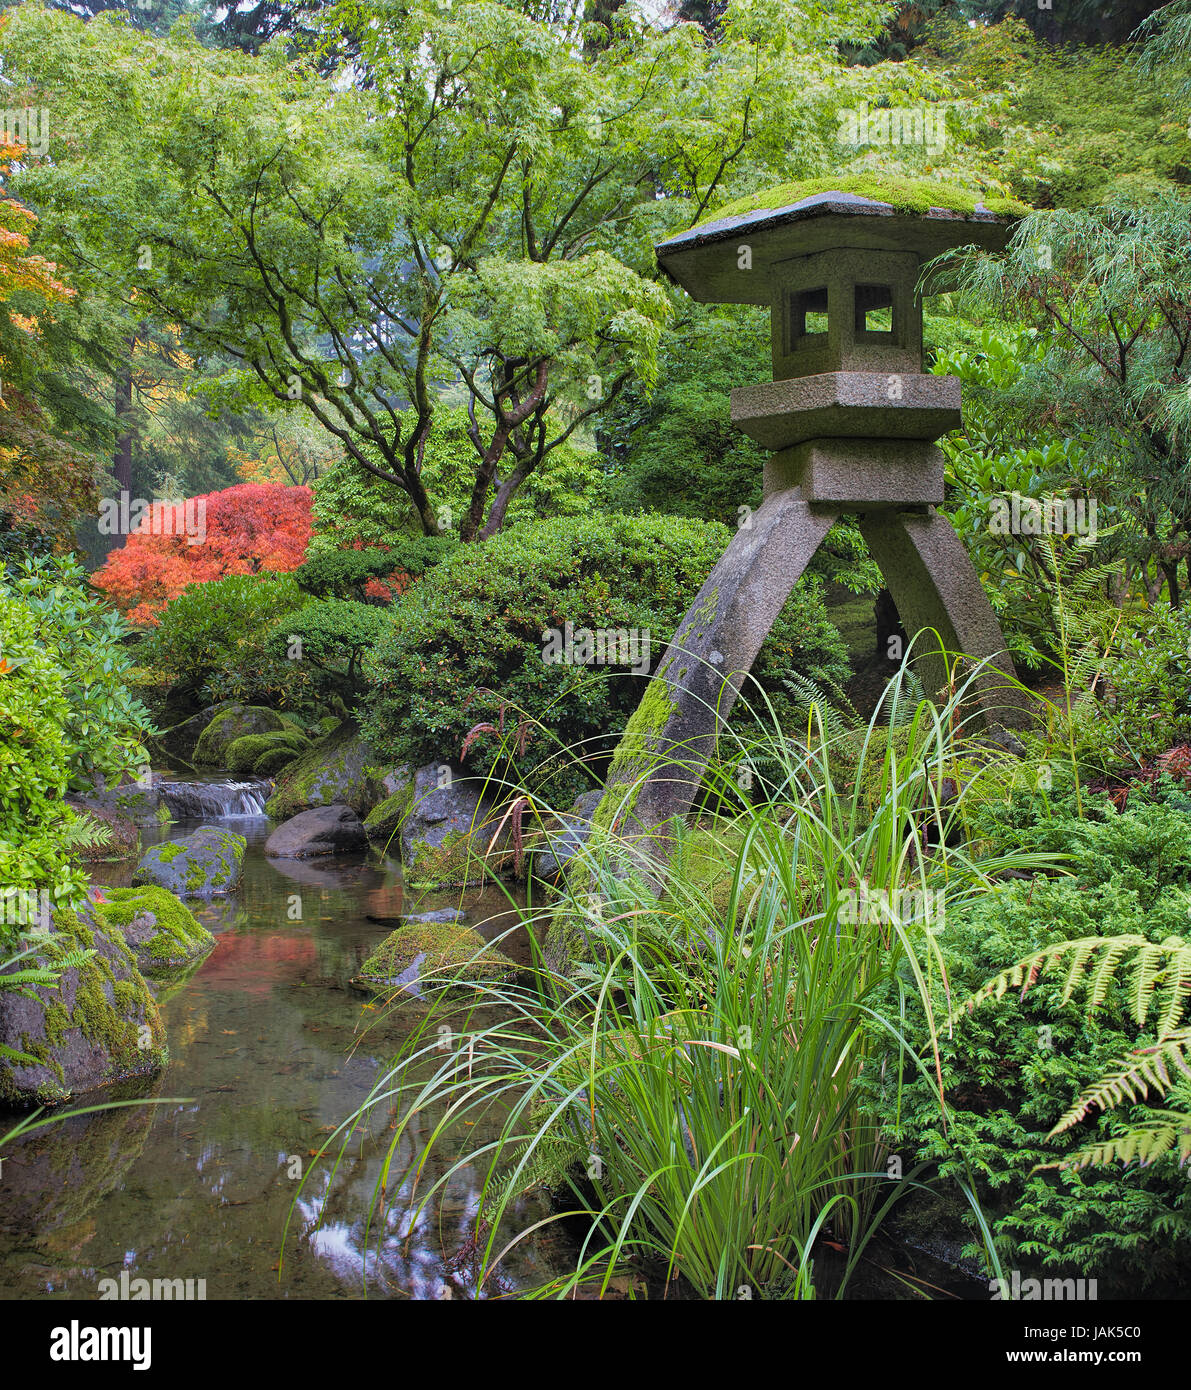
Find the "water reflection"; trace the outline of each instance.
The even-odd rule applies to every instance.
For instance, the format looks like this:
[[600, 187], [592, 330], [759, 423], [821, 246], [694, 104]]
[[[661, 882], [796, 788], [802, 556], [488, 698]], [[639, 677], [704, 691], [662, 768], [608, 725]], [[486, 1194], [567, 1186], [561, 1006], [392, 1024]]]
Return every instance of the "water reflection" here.
[[[186, 1097], [186, 1103], [126, 1109], [69, 1120], [6, 1147], [0, 1197], [0, 1296], [96, 1298], [99, 1281], [127, 1269], [131, 1278], [205, 1279], [207, 1298], [475, 1297], [469, 1245], [482, 1173], [467, 1168], [451, 1176], [443, 1201], [408, 1217], [399, 1201], [373, 1210], [391, 1130], [388, 1104], [373, 1107], [367, 1130], [353, 1135], [331, 1180], [338, 1140], [329, 1158], [316, 1157], [346, 1116], [366, 1101], [387, 1059], [417, 1019], [417, 1004], [382, 1017], [347, 983], [390, 928], [368, 918], [398, 915], [404, 903], [399, 874], [391, 861], [359, 857], [322, 865], [266, 861], [262, 855], [269, 822], [237, 821], [249, 841], [243, 887], [235, 896], [201, 905], [197, 913], [217, 936], [217, 946], [192, 975], [161, 996], [172, 1060], [158, 1079], [89, 1099], [146, 1096]], [[542, 1238], [519, 1249], [499, 1283], [489, 1281], [484, 1297], [560, 1272], [574, 1258], [550, 1227]], [[488, 936], [501, 934], [515, 919], [501, 890], [489, 889], [419, 898], [405, 910], [457, 907]], [[389, 1171], [390, 1195], [419, 1135], [409, 1134]], [[97, 882], [128, 881], [128, 866], [99, 866]], [[161, 832], [175, 839], [197, 827], [191, 820]], [[529, 943], [505, 941], [505, 950], [526, 957]], [[281, 1238], [296, 1195], [284, 1260]], [[469, 1142], [486, 1137], [479, 1126], [467, 1130]]]

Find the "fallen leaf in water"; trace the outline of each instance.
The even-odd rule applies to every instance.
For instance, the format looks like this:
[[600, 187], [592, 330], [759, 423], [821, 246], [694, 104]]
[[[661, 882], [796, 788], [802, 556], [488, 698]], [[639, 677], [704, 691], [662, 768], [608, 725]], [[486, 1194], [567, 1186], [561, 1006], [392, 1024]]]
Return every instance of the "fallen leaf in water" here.
[[223, 1035], [232, 1036], [237, 1035], [237, 1030], [231, 1030], [225, 1029], [221, 1031]]

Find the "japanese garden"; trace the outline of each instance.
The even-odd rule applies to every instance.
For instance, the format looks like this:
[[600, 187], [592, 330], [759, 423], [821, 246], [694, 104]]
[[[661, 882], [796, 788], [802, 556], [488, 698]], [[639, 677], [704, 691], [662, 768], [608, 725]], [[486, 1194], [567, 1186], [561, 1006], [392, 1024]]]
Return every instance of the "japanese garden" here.
[[0, 1298], [15, 1300], [729, 1301], [947, 1303], [1175, 1300], [1191, 1281], [1191, 0], [243, 0], [25, 0], [0, 7], [0, 1110]]

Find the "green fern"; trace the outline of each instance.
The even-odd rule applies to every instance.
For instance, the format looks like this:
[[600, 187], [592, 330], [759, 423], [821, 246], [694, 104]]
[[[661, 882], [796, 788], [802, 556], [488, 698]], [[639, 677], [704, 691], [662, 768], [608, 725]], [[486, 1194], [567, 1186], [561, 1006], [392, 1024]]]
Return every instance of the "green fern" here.
[[[1050, 1140], [1070, 1130], [1095, 1111], [1104, 1112], [1154, 1095], [1165, 1096], [1182, 1076], [1191, 1079], [1191, 1027], [1183, 1022], [1191, 989], [1191, 943], [1174, 935], [1157, 944], [1135, 933], [1115, 936], [1082, 938], [1052, 944], [1001, 972], [952, 1012], [952, 1023], [984, 1002], [1001, 999], [1013, 988], [1022, 999], [1043, 973], [1061, 966], [1065, 971], [1061, 997], [1064, 1004], [1081, 994], [1092, 1011], [1105, 1004], [1112, 983], [1127, 970], [1126, 994], [1133, 1020], [1140, 1029], [1157, 1013], [1157, 1043], [1114, 1061], [1101, 1077], [1082, 1092], [1047, 1135]], [[1155, 1119], [1132, 1126], [1121, 1136], [1087, 1145], [1060, 1161], [1041, 1167], [1064, 1169], [1101, 1165], [1117, 1160], [1144, 1166], [1177, 1147], [1180, 1165], [1191, 1159], [1191, 1116], [1180, 1110], [1160, 1110]]]

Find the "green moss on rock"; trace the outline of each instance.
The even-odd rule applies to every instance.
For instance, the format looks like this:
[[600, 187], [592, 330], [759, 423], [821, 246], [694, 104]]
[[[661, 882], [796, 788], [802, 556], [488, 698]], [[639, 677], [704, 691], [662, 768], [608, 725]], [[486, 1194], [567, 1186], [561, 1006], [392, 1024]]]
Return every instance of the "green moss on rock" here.
[[1030, 211], [1028, 206], [1012, 198], [975, 192], [948, 181], [870, 174], [824, 176], [780, 185], [738, 198], [724, 205], [697, 226], [701, 227], [727, 218], [786, 207], [812, 196], [832, 192], [848, 193], [889, 204], [898, 212], [924, 215], [933, 208], [968, 214], [975, 213], [977, 202], [988, 212], [1000, 215], [1024, 215]]
[[408, 815], [413, 803], [414, 787], [412, 779], [409, 784], [377, 805], [364, 820], [364, 828], [371, 841], [387, 845], [397, 833]]
[[276, 787], [266, 806], [267, 815], [276, 820], [288, 820], [302, 811], [336, 803], [348, 804], [362, 819], [384, 798], [385, 790], [375, 770], [376, 759], [354, 724], [346, 722], [299, 756], [278, 778]]
[[193, 760], [197, 766], [225, 767], [229, 749], [237, 740], [248, 736], [285, 731], [286, 726], [282, 718], [274, 711], [265, 707], [234, 705], [216, 716], [202, 732], [195, 747]]
[[147, 975], [169, 972], [187, 965], [213, 948], [216, 939], [173, 893], [153, 884], [132, 888], [105, 888], [103, 901], [97, 904], [99, 914], [107, 925], [123, 931], [136, 953], [138, 966]]
[[390, 934], [362, 965], [358, 983], [381, 992], [396, 985], [399, 978], [413, 971], [412, 977], [403, 983], [424, 986], [433, 984], [458, 986], [509, 979], [516, 973], [517, 967], [508, 957], [486, 943], [483, 937], [473, 929], [455, 924], [419, 923], [402, 927]]
[[58, 906], [53, 915], [54, 934], [46, 938], [35, 959], [40, 964], [60, 968], [69, 952], [81, 948], [96, 952], [80, 965], [64, 968], [57, 989], [35, 988], [32, 997], [0, 993], [0, 1043], [20, 1050], [33, 1060], [24, 1062], [0, 1054], [0, 1100], [17, 1105], [60, 1102], [76, 1093], [158, 1070], [168, 1059], [164, 1028], [156, 1002], [121, 931], [107, 926], [89, 901], [77, 913]]
[[280, 746], [269, 749], [262, 754], [252, 766], [251, 771], [255, 776], [266, 777], [272, 777], [291, 765], [300, 754], [290, 747]]
[[292, 729], [285, 729], [274, 733], [247, 735], [236, 740], [227, 748], [226, 765], [231, 771], [242, 772], [254, 771], [256, 762], [266, 753], [280, 748], [290, 753], [291, 759], [310, 747], [310, 740], [302, 734]]

